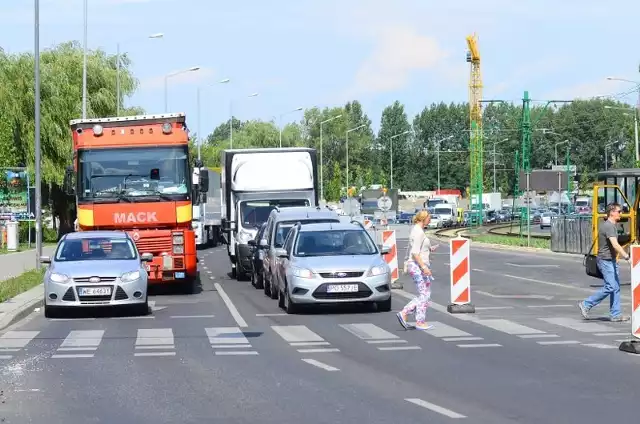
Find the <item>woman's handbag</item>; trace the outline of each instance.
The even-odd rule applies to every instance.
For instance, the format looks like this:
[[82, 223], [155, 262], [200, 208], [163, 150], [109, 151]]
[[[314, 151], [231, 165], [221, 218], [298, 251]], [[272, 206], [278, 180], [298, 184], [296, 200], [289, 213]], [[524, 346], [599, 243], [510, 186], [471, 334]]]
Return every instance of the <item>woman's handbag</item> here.
[[597, 255], [590, 254], [595, 244], [595, 240], [588, 252], [584, 257], [583, 264], [585, 267], [586, 274], [589, 276], [600, 279], [603, 279], [603, 275], [597, 265]]

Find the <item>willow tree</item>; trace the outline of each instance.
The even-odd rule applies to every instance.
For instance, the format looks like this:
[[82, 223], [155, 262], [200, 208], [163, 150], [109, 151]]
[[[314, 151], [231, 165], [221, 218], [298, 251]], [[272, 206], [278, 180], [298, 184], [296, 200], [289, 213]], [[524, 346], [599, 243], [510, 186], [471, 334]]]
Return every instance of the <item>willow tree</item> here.
[[[52, 213], [60, 219], [60, 233], [70, 230], [75, 216], [74, 199], [66, 196], [61, 189], [65, 168], [72, 163], [72, 143], [69, 120], [81, 118], [83, 53], [81, 46], [75, 42], [69, 42], [41, 52], [41, 136], [43, 203], [52, 205]], [[7, 54], [0, 49], [0, 152], [0, 166], [26, 166], [33, 179], [35, 155], [34, 134], [35, 125], [34, 106], [34, 53]], [[87, 117], [109, 117], [116, 115], [116, 57], [101, 50], [88, 51], [87, 64]], [[134, 93], [139, 84], [130, 71], [131, 62], [125, 54], [120, 56], [121, 105], [123, 99]], [[125, 109], [121, 114], [129, 115], [143, 112], [138, 108]]]

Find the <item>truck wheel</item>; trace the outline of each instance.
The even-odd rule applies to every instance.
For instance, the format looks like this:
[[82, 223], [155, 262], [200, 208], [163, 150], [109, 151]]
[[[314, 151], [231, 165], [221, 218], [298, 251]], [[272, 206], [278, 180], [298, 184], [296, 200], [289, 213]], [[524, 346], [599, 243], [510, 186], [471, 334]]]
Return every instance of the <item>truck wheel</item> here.
[[232, 264], [232, 268], [231, 273], [232, 278], [236, 279], [237, 277], [237, 270], [235, 266], [235, 265]]

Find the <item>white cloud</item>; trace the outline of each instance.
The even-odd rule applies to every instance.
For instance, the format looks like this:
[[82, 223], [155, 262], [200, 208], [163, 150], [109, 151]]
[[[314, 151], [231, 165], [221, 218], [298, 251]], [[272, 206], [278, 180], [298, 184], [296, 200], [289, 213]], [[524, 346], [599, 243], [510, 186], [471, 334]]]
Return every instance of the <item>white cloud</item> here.
[[623, 81], [607, 80], [604, 76], [600, 79], [581, 83], [574, 85], [564, 87], [560, 87], [544, 94], [543, 98], [564, 100], [583, 99], [588, 99], [596, 97], [608, 97], [623, 101], [636, 94], [626, 94], [634, 90], [634, 85]]
[[[185, 72], [169, 77], [169, 84], [172, 86], [188, 84], [194, 84], [202, 82], [212, 82], [215, 72], [212, 68], [201, 68], [197, 71]], [[169, 72], [165, 75], [150, 78], [141, 80], [140, 84], [140, 88], [146, 90], [160, 89], [164, 87], [165, 76], [177, 72]]]
[[388, 26], [379, 30], [375, 37], [375, 45], [371, 54], [362, 64], [356, 73], [354, 83], [348, 91], [351, 98], [363, 94], [393, 91], [402, 88], [408, 84], [413, 72], [432, 69], [443, 63], [449, 55], [441, 47], [435, 38], [419, 34], [415, 29], [405, 26]]

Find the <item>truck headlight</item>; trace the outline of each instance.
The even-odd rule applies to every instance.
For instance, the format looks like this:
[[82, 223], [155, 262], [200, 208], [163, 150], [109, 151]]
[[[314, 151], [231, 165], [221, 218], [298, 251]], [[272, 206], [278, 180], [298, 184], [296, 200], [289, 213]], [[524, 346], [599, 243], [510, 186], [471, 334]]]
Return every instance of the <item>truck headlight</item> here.
[[184, 245], [174, 245], [173, 248], [173, 253], [176, 254], [184, 254]]
[[175, 245], [179, 245], [184, 244], [184, 236], [182, 235], [173, 235], [173, 244]]

